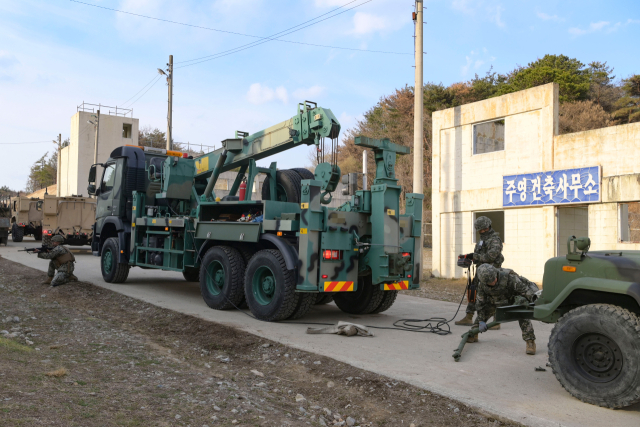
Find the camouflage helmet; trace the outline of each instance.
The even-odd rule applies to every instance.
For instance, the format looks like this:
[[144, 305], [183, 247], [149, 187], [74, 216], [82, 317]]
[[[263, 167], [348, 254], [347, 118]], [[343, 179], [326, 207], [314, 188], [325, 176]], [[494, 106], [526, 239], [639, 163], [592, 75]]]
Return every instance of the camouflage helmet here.
[[64, 243], [64, 239], [63, 237], [59, 235], [56, 235], [52, 237], [51, 241], [53, 242]]
[[480, 283], [487, 284], [493, 282], [497, 277], [497, 269], [490, 264], [483, 264], [478, 267], [477, 272], [477, 276], [480, 282]]
[[475, 221], [474, 225], [476, 230], [479, 231], [485, 229], [490, 228], [492, 224], [491, 220], [488, 217], [484, 216], [479, 216]]

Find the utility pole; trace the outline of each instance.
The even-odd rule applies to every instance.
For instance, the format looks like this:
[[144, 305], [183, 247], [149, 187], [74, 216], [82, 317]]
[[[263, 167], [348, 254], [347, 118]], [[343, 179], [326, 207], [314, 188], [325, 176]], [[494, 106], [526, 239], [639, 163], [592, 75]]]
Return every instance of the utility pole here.
[[167, 78], [168, 86], [168, 98], [167, 135], [167, 140], [166, 149], [171, 151], [172, 147], [172, 98], [173, 76], [173, 55], [169, 55], [168, 72]]
[[96, 122], [94, 123], [95, 127], [95, 135], [94, 156], [94, 164], [98, 164], [98, 153], [99, 133], [100, 114], [100, 110], [97, 110]]
[[61, 185], [60, 181], [61, 173], [61, 134], [58, 135], [57, 146], [57, 163], [56, 192], [56, 196], [60, 198]]
[[415, 68], [414, 109], [414, 142], [413, 187], [413, 193], [423, 194], [424, 168], [423, 141], [424, 137], [423, 132], [423, 0], [415, 0], [416, 11], [414, 15], [415, 25]]

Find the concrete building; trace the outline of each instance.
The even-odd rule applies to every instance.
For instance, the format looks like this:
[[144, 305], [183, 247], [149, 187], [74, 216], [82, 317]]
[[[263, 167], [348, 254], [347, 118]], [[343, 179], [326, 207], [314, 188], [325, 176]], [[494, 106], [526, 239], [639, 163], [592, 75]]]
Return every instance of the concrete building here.
[[478, 237], [472, 225], [476, 217], [482, 215], [489, 216], [504, 242], [505, 266], [534, 281], [541, 283], [545, 260], [566, 253], [568, 236], [590, 236], [592, 249], [640, 250], [640, 164], [637, 160], [640, 149], [640, 123], [622, 125], [558, 136], [559, 99], [557, 85], [549, 84], [519, 92], [433, 113], [433, 194], [432, 198], [433, 244], [433, 274], [438, 277], [463, 277], [464, 270], [456, 266], [457, 255], [472, 252]]
[[[98, 137], [98, 163], [105, 162], [114, 149], [123, 145], [138, 145], [139, 120], [132, 117], [132, 110], [83, 103], [77, 108], [77, 112], [71, 119], [70, 143], [61, 149], [60, 158], [60, 177], [57, 196], [87, 195], [87, 182], [89, 170], [94, 161], [96, 126], [89, 121], [96, 122], [97, 110], [100, 109], [100, 119]], [[102, 171], [98, 169], [98, 176], [101, 176]]]

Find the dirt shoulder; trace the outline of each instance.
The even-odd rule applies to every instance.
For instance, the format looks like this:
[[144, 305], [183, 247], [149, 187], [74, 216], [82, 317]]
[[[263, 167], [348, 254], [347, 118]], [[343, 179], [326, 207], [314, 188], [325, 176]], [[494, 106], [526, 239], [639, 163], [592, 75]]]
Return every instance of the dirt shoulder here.
[[517, 425], [496, 420], [461, 403], [330, 359], [294, 349], [232, 328], [161, 308], [82, 282], [53, 288], [41, 284], [45, 273], [0, 258], [0, 426], [56, 425], [61, 426], [216, 426], [248, 425], [257, 426], [340, 425], [383, 426], [459, 426]]
[[[420, 297], [451, 302], [460, 303], [465, 291], [467, 283], [466, 279], [444, 279], [432, 277], [426, 280], [421, 281], [420, 288], [419, 290], [401, 291], [401, 293], [411, 296]], [[466, 297], [463, 302], [463, 306], [466, 306]]]

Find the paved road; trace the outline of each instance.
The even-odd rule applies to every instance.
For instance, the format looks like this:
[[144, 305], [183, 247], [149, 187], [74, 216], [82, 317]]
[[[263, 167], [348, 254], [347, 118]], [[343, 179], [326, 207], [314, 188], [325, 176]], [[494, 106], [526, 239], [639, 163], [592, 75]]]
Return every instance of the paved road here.
[[[77, 256], [76, 275], [82, 280], [156, 305], [216, 322], [226, 324], [287, 345], [333, 358], [455, 399], [530, 426], [595, 426], [638, 427], [640, 423], [640, 404], [624, 410], [609, 410], [582, 403], [563, 390], [551, 371], [537, 372], [533, 369], [547, 363], [547, 343], [552, 326], [534, 322], [539, 353], [534, 356], [526, 356], [517, 323], [505, 324], [501, 331], [490, 331], [481, 335], [479, 343], [466, 346], [461, 362], [455, 363], [451, 356], [466, 328], [452, 325], [453, 335], [443, 336], [384, 330], [376, 330], [374, 338], [343, 337], [331, 335], [306, 335], [306, 325], [259, 322], [238, 311], [217, 311], [209, 309], [201, 299], [198, 284], [185, 282], [179, 273], [132, 269], [127, 282], [123, 284], [108, 284], [103, 281], [100, 272], [99, 258], [92, 256], [88, 250], [74, 250]], [[451, 317], [456, 310], [457, 304], [401, 295], [395, 305], [383, 314], [368, 316], [344, 315], [334, 304], [313, 307], [303, 321], [334, 323], [343, 320], [378, 326], [390, 326], [396, 320], [406, 318]], [[26, 240], [20, 246], [10, 243], [8, 247], [0, 247], [0, 256], [46, 271], [48, 262], [16, 250], [25, 246], [36, 247], [35, 242]]]

